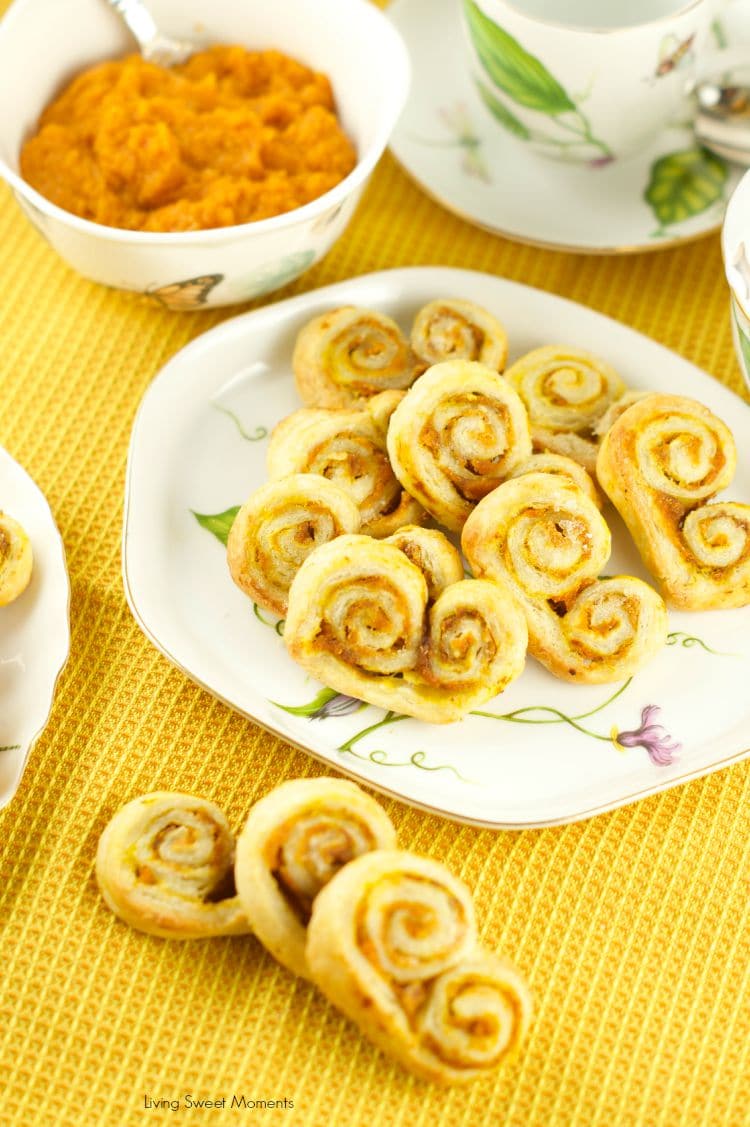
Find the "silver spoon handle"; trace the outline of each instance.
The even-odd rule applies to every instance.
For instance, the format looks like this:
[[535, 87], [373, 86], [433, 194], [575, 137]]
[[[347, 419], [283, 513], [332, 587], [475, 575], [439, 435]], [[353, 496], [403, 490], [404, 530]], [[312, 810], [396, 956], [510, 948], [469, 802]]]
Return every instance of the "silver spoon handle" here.
[[107, 0], [111, 7], [119, 13], [141, 48], [142, 52], [147, 52], [148, 48], [157, 38], [159, 34], [157, 26], [149, 11], [140, 0]]
[[139, 45], [142, 56], [146, 61], [162, 66], [169, 67], [185, 62], [195, 50], [194, 44], [186, 41], [173, 39], [160, 32], [151, 14], [141, 0], [107, 0], [110, 6], [119, 14]]

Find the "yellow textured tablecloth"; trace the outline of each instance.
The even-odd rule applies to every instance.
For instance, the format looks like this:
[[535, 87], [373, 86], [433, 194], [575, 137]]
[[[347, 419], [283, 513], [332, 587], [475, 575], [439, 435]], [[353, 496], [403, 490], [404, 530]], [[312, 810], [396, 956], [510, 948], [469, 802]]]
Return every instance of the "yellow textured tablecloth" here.
[[[750, 765], [744, 764], [582, 824], [539, 832], [495, 833], [462, 827], [384, 800], [406, 847], [440, 858], [475, 890], [483, 940], [514, 958], [533, 986], [538, 1008], [532, 1034], [520, 1059], [486, 1083], [444, 1093], [413, 1079], [374, 1050], [308, 985], [285, 972], [251, 938], [178, 944], [131, 932], [103, 907], [92, 876], [96, 841], [107, 820], [124, 801], [153, 788], [179, 789], [214, 798], [239, 828], [252, 801], [284, 778], [322, 773], [323, 767], [240, 718], [174, 669], [143, 637], [126, 607], [120, 575], [120, 539], [127, 442], [138, 401], [156, 371], [178, 348], [234, 312], [173, 315], [142, 299], [106, 290], [73, 274], [24, 220], [4, 187], [0, 192], [0, 441], [31, 473], [48, 497], [64, 537], [72, 586], [72, 648], [48, 726], [34, 750], [17, 797], [0, 816], [0, 1124], [282, 1123], [388, 1126], [400, 1124], [626, 1125], [750, 1124]], [[326, 260], [276, 298], [371, 270], [406, 264], [446, 264], [480, 269], [559, 293], [616, 317], [669, 346], [739, 391], [717, 236], [656, 254], [617, 259], [575, 256], [526, 248], [476, 230], [427, 199], [386, 155], [378, 168], [353, 224]], [[146, 1107], [146, 1099], [184, 1099], [186, 1092], [205, 1099], [243, 1093], [250, 1099], [292, 1099], [295, 1109], [174, 1111]]]

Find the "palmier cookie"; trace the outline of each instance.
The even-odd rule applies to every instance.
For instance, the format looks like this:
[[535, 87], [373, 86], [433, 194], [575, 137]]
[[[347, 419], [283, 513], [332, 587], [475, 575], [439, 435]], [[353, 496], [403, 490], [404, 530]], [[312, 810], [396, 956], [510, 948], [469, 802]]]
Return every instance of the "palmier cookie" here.
[[321, 889], [343, 866], [370, 850], [396, 848], [396, 831], [382, 807], [353, 782], [330, 777], [290, 780], [275, 788], [253, 806], [238, 840], [235, 870], [238, 895], [255, 934], [276, 959], [295, 974], [310, 977], [305, 955], [307, 926], [314, 902]]
[[461, 359], [477, 361], [497, 372], [503, 372], [507, 358], [508, 342], [506, 329], [495, 316], [475, 303], [464, 299], [437, 299], [422, 307], [416, 315], [411, 332], [411, 348], [425, 369], [444, 360]]
[[188, 939], [247, 934], [251, 929], [233, 887], [235, 841], [223, 813], [211, 802], [182, 793], [154, 792], [130, 801], [113, 816], [100, 837], [96, 858], [96, 878], [103, 897], [111, 911], [134, 928], [162, 938]]
[[532, 1006], [530, 992], [519, 972], [507, 961], [479, 946], [471, 893], [439, 862], [401, 850], [368, 853], [342, 869], [316, 898], [308, 931], [307, 957], [314, 982], [337, 1008], [347, 1015], [375, 1045], [422, 1078], [447, 1085], [468, 1082], [490, 1074], [520, 1046], [529, 1025]]
[[289, 587], [302, 562], [317, 547], [344, 533], [358, 533], [360, 526], [360, 511], [350, 495], [322, 476], [314, 474], [296, 474], [265, 484], [255, 491], [240, 509], [232, 525], [227, 542], [227, 557], [230, 573], [235, 583], [260, 606], [282, 617], [286, 614]]
[[377, 537], [389, 536], [403, 525], [422, 523], [426, 518], [424, 510], [404, 489], [393, 472], [386, 448], [386, 433], [392, 413], [403, 396], [402, 392], [383, 392], [369, 400], [361, 407], [347, 410], [301, 409], [282, 420], [273, 431], [268, 449], [268, 469], [271, 480], [301, 473], [322, 475], [349, 495], [360, 509], [361, 533]]
[[736, 449], [730, 429], [703, 404], [683, 396], [654, 394], [633, 404], [615, 421], [603, 439], [597, 463], [599, 481], [625, 521], [645, 563], [670, 605], [687, 610], [734, 608], [750, 604], [750, 505], [729, 501], [712, 501], [712, 496], [729, 485], [736, 471]]
[[641, 667], [667, 642], [667, 617], [663, 599], [647, 584], [631, 575], [598, 579], [610, 555], [611, 535], [598, 508], [574, 482], [558, 474], [530, 473], [504, 483], [480, 503], [465, 525], [461, 545], [475, 575], [505, 580], [523, 608], [529, 632], [529, 652], [559, 678], [582, 683], [606, 683], [624, 679]]
[[612, 404], [626, 392], [626, 386], [612, 366], [590, 352], [566, 346], [557, 345], [538, 348], [523, 356], [507, 370], [506, 377], [519, 394], [528, 411], [534, 448], [567, 456], [583, 465], [590, 474], [595, 472], [598, 441], [595, 432], [598, 422]]
[[0, 511], [0, 607], [8, 605], [22, 594], [30, 582], [33, 566], [33, 553], [29, 538], [25, 530], [19, 522]]
[[525, 618], [505, 584], [471, 578], [451, 583], [431, 603], [426, 578], [404, 552], [392, 544], [361, 536], [342, 536], [312, 553], [301, 567], [291, 586], [284, 639], [291, 656], [311, 675], [334, 690], [381, 707], [435, 723], [444, 723], [459, 719], [472, 708], [499, 693], [520, 674], [524, 664], [527, 641]]

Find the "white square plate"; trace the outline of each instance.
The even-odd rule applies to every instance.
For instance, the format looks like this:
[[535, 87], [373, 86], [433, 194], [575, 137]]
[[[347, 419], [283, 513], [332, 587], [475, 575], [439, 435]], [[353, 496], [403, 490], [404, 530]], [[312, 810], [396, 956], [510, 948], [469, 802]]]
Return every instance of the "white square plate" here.
[[[231, 583], [221, 542], [211, 531], [227, 527], [227, 514], [264, 481], [268, 432], [282, 417], [299, 407], [290, 364], [294, 339], [305, 321], [342, 303], [368, 306], [392, 315], [407, 332], [418, 307], [439, 296], [465, 297], [491, 309], [508, 328], [511, 360], [539, 344], [562, 343], [589, 349], [611, 362], [630, 386], [689, 395], [705, 403], [732, 426], [741, 460], [728, 497], [750, 502], [750, 410], [738, 397], [682, 358], [623, 325], [567, 300], [489, 275], [453, 269], [430, 267], [392, 270], [352, 279], [234, 318], [192, 342], [166, 365], [148, 389], [135, 420], [129, 457], [122, 569], [128, 602], [143, 631], [162, 652], [195, 681], [251, 719], [341, 771], [413, 805], [458, 820], [495, 828], [527, 828], [579, 820], [718, 769], [750, 755], [750, 609], [698, 613], [670, 612], [670, 644], [631, 681], [611, 686], [581, 686], [560, 682], [530, 658], [522, 676], [483, 710], [496, 716], [470, 716], [456, 724], [435, 726], [354, 705], [311, 680], [289, 657], [274, 619], [254, 613], [252, 603]], [[649, 714], [681, 746], [668, 764], [653, 761], [645, 743], [619, 751], [611, 735], [639, 731], [645, 707], [656, 705], [660, 715]], [[648, 578], [619, 516], [606, 508], [615, 546], [608, 572], [626, 572]]]
[[59, 675], [66, 662], [69, 648], [69, 585], [63, 543], [46, 499], [29, 474], [0, 446], [0, 508], [21, 523], [30, 538], [34, 561], [31, 581], [21, 596], [0, 610], [0, 809], [8, 803], [16, 791], [33, 744], [46, 725]]

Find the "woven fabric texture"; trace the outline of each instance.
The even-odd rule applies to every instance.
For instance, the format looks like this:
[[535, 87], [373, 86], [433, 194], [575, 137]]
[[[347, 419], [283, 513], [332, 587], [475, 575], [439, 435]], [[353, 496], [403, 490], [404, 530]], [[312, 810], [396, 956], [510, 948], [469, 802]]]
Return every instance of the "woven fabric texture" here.
[[[172, 667], [141, 634], [126, 606], [120, 574], [120, 542], [128, 436], [139, 401], [153, 375], [177, 349], [237, 311], [172, 314], [144, 299], [107, 290], [72, 273], [23, 218], [6, 188], [0, 191], [0, 441], [30, 472], [49, 499], [65, 542], [72, 586], [72, 648], [48, 726], [35, 747], [17, 797], [0, 816], [0, 1123], [21, 1127], [31, 1124], [264, 1123], [473, 1126], [477, 1124], [684, 1127], [750, 1124], [750, 765], [741, 765], [580, 825], [513, 834], [465, 828], [383, 799], [405, 846], [443, 860], [474, 889], [483, 942], [511, 956], [532, 983], [537, 1008], [532, 1034], [521, 1057], [485, 1083], [444, 1093], [417, 1081], [380, 1055], [306, 983], [294, 979], [247, 937], [183, 944], [154, 939], [127, 929], [104, 908], [92, 876], [96, 842], [105, 824], [122, 802], [151, 789], [185, 790], [214, 799], [238, 829], [253, 801], [283, 779], [320, 774], [323, 767], [231, 712]], [[408, 264], [438, 264], [477, 268], [564, 295], [636, 327], [740, 391], [717, 235], [661, 253], [622, 258], [578, 256], [523, 247], [480, 231], [431, 203], [387, 154], [376, 171], [352, 226], [324, 261], [274, 299], [373, 270]], [[294, 1109], [188, 1109], [187, 1094], [203, 1098], [292, 1099]], [[179, 1112], [149, 1101], [182, 1099]]]

